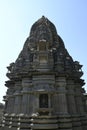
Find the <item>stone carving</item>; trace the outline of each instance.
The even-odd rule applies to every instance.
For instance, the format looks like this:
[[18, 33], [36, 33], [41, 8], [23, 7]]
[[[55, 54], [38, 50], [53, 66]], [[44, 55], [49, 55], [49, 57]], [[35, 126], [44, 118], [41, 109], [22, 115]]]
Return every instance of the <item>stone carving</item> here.
[[2, 125], [2, 130], [9, 130], [11, 127], [11, 130], [18, 130], [16, 129], [24, 130], [28, 129], [35, 130], [40, 130], [38, 129], [45, 130], [55, 130], [78, 130], [76, 129], [83, 130], [87, 130], [87, 113], [86, 98], [84, 98], [84, 92], [82, 86], [85, 84], [81, 77], [83, 73], [81, 69], [82, 65], [78, 64], [80, 63], [72, 59], [64, 45], [64, 43], [62, 39], [57, 33], [56, 29], [53, 23], [51, 23], [48, 19], [43, 16], [43, 17], [33, 24], [31, 28], [30, 35], [26, 40], [24, 44], [23, 48], [15, 62], [10, 64], [7, 68], [8, 68], [7, 76], [9, 79], [5, 84], [8, 89], [6, 95], [4, 98], [5, 103], [5, 107]]

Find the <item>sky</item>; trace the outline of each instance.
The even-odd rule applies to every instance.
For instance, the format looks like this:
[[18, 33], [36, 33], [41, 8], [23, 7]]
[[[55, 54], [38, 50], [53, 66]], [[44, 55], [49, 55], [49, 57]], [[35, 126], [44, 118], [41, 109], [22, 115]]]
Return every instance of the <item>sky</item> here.
[[[83, 77], [81, 78], [85, 80], [85, 83], [87, 83], [87, 58], [86, 59], [87, 53], [87, 0], [0, 0], [0, 102], [3, 102], [3, 96], [7, 94], [6, 93], [7, 88], [5, 86], [5, 82], [9, 79], [6, 77], [7, 69], [6, 67], [11, 63], [15, 61], [23, 47], [24, 43], [29, 35], [31, 27], [36, 21], [44, 15], [46, 17], [56, 26], [57, 32], [60, 35], [64, 42], [65, 46], [69, 53], [72, 57], [74, 61], [78, 61], [83, 65], [82, 69], [84, 73]], [[84, 87], [87, 92], [87, 84]]]

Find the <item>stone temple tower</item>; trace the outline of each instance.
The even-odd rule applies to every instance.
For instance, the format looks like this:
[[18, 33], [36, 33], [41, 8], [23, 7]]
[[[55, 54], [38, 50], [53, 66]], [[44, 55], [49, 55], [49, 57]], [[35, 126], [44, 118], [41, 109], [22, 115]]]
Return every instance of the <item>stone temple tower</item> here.
[[60, 36], [58, 35], [55, 27], [53, 23], [51, 23], [48, 19], [43, 16], [44, 17], [40, 18], [37, 22], [35, 22], [31, 28], [30, 34], [28, 38], [26, 40], [24, 46], [17, 59], [15, 63], [11, 63], [7, 68], [8, 69], [7, 76], [9, 79], [5, 84], [8, 89], [7, 90], [6, 96], [4, 96], [5, 106], [5, 107], [2, 124], [2, 130], [58, 130], [87, 130], [87, 113], [85, 105], [85, 98], [84, 94], [85, 92], [83, 88], [82, 87], [84, 84], [84, 80], [80, 79], [83, 74], [83, 73], [81, 69], [83, 65], [80, 65], [78, 61], [74, 61], [70, 55], [69, 54], [64, 45], [64, 43]]

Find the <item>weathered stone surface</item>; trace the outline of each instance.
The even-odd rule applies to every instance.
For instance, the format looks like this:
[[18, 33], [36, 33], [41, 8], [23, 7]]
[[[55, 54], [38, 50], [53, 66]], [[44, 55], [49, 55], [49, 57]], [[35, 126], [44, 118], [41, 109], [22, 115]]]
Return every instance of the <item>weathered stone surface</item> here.
[[82, 65], [79, 64], [79, 62], [73, 60], [71, 56], [69, 54], [64, 45], [64, 43], [60, 36], [58, 35], [55, 26], [48, 19], [43, 16], [43, 17], [33, 24], [32, 29], [31, 27], [30, 35], [25, 42], [24, 46], [15, 63], [11, 63], [10, 66], [7, 67], [8, 71], [7, 76], [9, 79], [6, 83], [6, 87], [8, 88], [6, 95], [4, 98], [5, 102], [5, 107], [2, 125], [2, 130], [6, 130], [11, 128], [13, 130], [19, 129], [22, 130], [33, 129], [31, 130], [37, 129], [44, 130], [44, 129], [51, 130], [49, 129], [58, 130], [78, 130], [76, 129], [82, 130], [86, 130], [87, 128], [87, 119], [86, 100], [86, 96], [84, 96], [85, 91], [84, 91], [82, 87], [84, 84], [84, 80], [80, 79], [83, 74], [83, 73], [81, 69]]

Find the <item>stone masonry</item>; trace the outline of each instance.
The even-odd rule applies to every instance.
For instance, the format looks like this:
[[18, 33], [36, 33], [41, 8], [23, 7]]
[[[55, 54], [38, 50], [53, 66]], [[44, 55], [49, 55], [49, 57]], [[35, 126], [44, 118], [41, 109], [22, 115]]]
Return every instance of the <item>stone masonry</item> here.
[[29, 37], [26, 40], [22, 50], [19, 55], [16, 61], [15, 62], [10, 64], [7, 68], [8, 69], [7, 76], [9, 79], [5, 84], [8, 89], [7, 90], [6, 96], [4, 96], [5, 106], [4, 113], [1, 130], [87, 130], [87, 119], [86, 100], [84, 95], [85, 93], [84, 88], [83, 90], [84, 80], [80, 78], [83, 74], [83, 73], [81, 69], [83, 65], [80, 65], [78, 61], [74, 61], [72, 57], [69, 54], [66, 48], [62, 39], [57, 33], [56, 29], [53, 23], [51, 23], [48, 19], [43, 16], [39, 20], [32, 25]]

